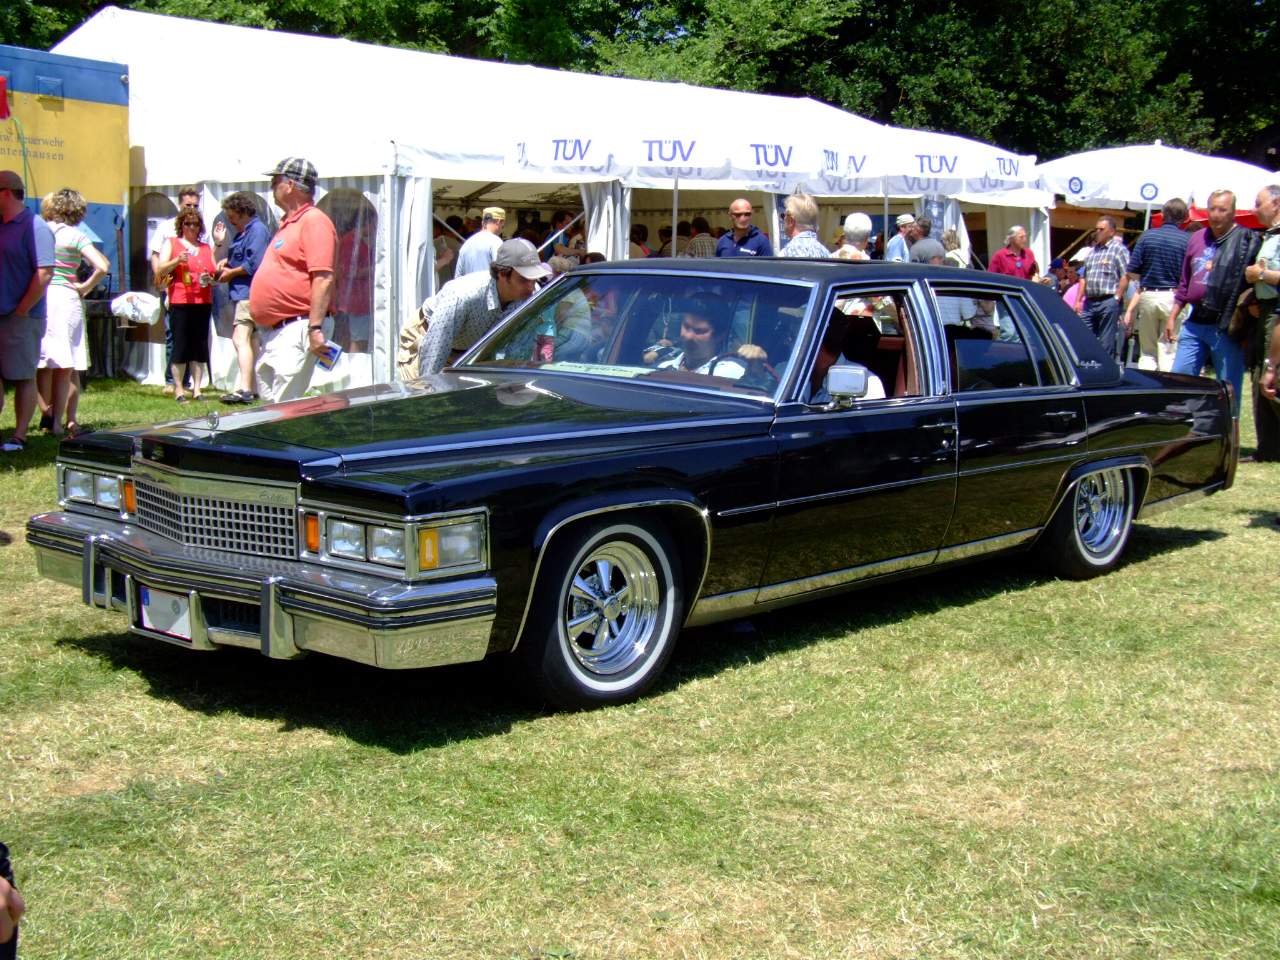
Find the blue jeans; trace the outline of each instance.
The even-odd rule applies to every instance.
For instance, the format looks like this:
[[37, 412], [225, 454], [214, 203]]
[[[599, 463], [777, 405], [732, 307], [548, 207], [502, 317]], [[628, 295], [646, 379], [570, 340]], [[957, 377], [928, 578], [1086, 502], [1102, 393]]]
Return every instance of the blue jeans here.
[[1172, 368], [1173, 373], [1198, 375], [1205, 366], [1211, 363], [1218, 379], [1232, 385], [1234, 406], [1233, 417], [1239, 418], [1244, 370], [1243, 346], [1234, 342], [1228, 337], [1225, 329], [1220, 329], [1217, 324], [1198, 323], [1193, 320], [1183, 322]]
[[1113, 295], [1094, 298], [1086, 298], [1081, 316], [1090, 327], [1110, 357], [1117, 357], [1117, 338], [1119, 309], [1120, 305]]

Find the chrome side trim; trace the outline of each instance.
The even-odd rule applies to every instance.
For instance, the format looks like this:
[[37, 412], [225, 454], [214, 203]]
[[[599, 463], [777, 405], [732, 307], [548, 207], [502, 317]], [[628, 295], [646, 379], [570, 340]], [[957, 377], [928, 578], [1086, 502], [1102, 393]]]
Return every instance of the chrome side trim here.
[[763, 604], [807, 593], [816, 592], [840, 586], [860, 580], [930, 565], [936, 560], [939, 551], [931, 550], [923, 552], [871, 563], [762, 587], [759, 592], [757, 602]]
[[757, 588], [750, 588], [745, 590], [699, 598], [693, 606], [685, 623], [685, 627], [697, 627], [732, 619], [749, 614], [753, 610], [759, 592]]
[[1160, 514], [1211, 495], [1224, 489], [1224, 483], [1220, 481], [1204, 488], [1146, 503], [1140, 509], [1136, 518], [1143, 519]]
[[761, 504], [736, 508], [720, 511], [715, 515], [722, 518], [729, 518], [754, 513], [774, 510], [778, 505], [775, 501]]
[[944, 481], [952, 481], [953, 475], [919, 477], [887, 483], [846, 489], [780, 501], [775, 505], [779, 508], [783, 508], [833, 500], [854, 495], [871, 494], [923, 484]]
[[943, 563], [970, 558], [1015, 547], [1035, 539], [1043, 528], [1038, 526], [1033, 528], [942, 548], [938, 555], [938, 562]]
[[678, 506], [694, 510], [703, 522], [705, 533], [704, 564], [692, 602], [686, 606], [691, 611], [700, 595], [709, 569], [712, 533], [709, 511], [704, 507], [699, 507], [686, 501], [676, 500], [650, 500], [632, 502], [597, 508], [569, 516], [556, 523], [546, 534], [539, 549], [528, 587], [528, 594], [511, 650], [517, 649], [523, 635], [543, 562], [548, 547], [558, 532], [567, 525], [587, 517], [620, 511], [657, 507]]

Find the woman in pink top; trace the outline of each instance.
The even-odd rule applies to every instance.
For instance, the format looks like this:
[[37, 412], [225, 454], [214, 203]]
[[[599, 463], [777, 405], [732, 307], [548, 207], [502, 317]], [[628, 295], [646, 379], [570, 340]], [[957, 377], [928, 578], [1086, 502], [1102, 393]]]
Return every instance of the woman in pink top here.
[[175, 219], [176, 236], [169, 239], [166, 249], [162, 254], [158, 274], [168, 277], [168, 290], [170, 326], [173, 336], [173, 349], [171, 361], [177, 402], [186, 403], [188, 399], [181, 386], [186, 368], [190, 369], [192, 389], [191, 399], [201, 400], [206, 366], [209, 362], [212, 290], [216, 268], [212, 248], [204, 239], [205, 230], [201, 214], [196, 209], [184, 209]]
[[[89, 430], [77, 423], [79, 372], [89, 368], [83, 299], [107, 274], [110, 263], [78, 227], [87, 213], [87, 203], [77, 191], [65, 187], [45, 197], [40, 212], [54, 233], [55, 261], [53, 276], [47, 291], [47, 319], [37, 372], [37, 389], [42, 409], [41, 426], [55, 436], [74, 435]], [[81, 262], [87, 262], [93, 271], [83, 282], [77, 278]]]

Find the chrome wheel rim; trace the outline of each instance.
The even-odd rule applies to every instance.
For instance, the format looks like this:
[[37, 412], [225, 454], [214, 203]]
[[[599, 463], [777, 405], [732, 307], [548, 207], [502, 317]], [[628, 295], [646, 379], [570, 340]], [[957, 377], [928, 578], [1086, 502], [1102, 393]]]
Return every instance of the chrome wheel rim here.
[[1130, 510], [1129, 484], [1123, 470], [1111, 469], [1088, 475], [1078, 483], [1075, 495], [1075, 519], [1077, 538], [1084, 551], [1093, 558], [1105, 559], [1121, 545], [1127, 535]]
[[573, 572], [562, 609], [562, 631], [568, 650], [578, 665], [597, 676], [614, 676], [628, 671], [651, 652], [658, 626], [661, 595], [656, 569], [648, 554], [638, 546], [624, 541], [610, 541], [592, 549]]

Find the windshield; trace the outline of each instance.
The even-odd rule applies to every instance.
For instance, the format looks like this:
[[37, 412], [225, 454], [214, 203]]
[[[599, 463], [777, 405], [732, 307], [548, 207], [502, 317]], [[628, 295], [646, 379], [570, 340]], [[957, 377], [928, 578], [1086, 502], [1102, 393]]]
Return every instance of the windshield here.
[[510, 322], [469, 364], [588, 373], [627, 379], [637, 378], [773, 396], [792, 357], [811, 290], [810, 285], [678, 275], [602, 274], [567, 275]]

